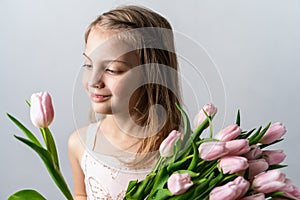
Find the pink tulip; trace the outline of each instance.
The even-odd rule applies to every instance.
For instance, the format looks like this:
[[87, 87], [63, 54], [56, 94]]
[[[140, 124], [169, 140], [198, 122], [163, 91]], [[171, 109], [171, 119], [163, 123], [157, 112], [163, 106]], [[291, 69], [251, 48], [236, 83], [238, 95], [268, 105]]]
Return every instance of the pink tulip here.
[[175, 144], [176, 141], [181, 137], [181, 133], [175, 130], [173, 130], [168, 136], [168, 137], [164, 139], [160, 146], [159, 151], [160, 151], [160, 155], [163, 157], [168, 157], [172, 156], [173, 152], [173, 148]]
[[203, 107], [196, 116], [194, 120], [194, 124], [196, 128], [197, 127], [201, 125], [207, 118], [207, 117], [204, 112], [205, 111], [208, 116], [211, 116], [217, 112], [217, 108], [212, 104], [210, 103], [203, 106]]
[[193, 182], [192, 182], [189, 174], [187, 173], [179, 174], [181, 173], [173, 173], [169, 178], [167, 182], [167, 186], [170, 192], [174, 195], [178, 195], [183, 193], [187, 191], [193, 184]]
[[265, 150], [263, 151], [262, 152], [263, 158], [267, 161], [269, 165], [279, 164], [280, 163], [284, 160], [286, 156], [283, 151], [284, 150]]
[[238, 156], [226, 156], [221, 158], [218, 164], [218, 168], [221, 169], [222, 169], [223, 173], [228, 173], [232, 174], [238, 172], [240, 172], [248, 168], [248, 166], [249, 166], [246, 158]]
[[262, 193], [258, 193], [250, 196], [243, 197], [242, 199], [239, 200], [265, 200], [265, 195]]
[[260, 140], [259, 142], [263, 144], [269, 144], [279, 139], [286, 133], [286, 129], [284, 125], [282, 123], [278, 122], [271, 124], [269, 128], [264, 135]]
[[244, 154], [243, 156], [247, 158], [248, 160], [252, 160], [257, 159], [262, 155], [262, 151], [258, 145], [255, 144], [250, 146], [250, 151]]
[[265, 159], [258, 159], [254, 160], [249, 160], [248, 162], [249, 166], [249, 170], [248, 175], [250, 180], [251, 180], [257, 175], [261, 173], [266, 171], [267, 170], [269, 166]]
[[234, 124], [235, 125], [230, 125], [221, 130], [216, 136], [215, 138], [221, 141], [229, 141], [234, 139], [241, 134], [242, 130], [241, 129], [238, 125]]
[[228, 155], [240, 155], [244, 154], [250, 150], [249, 141], [246, 139], [239, 139], [235, 140], [229, 141], [225, 143], [225, 147], [227, 148], [229, 152], [228, 151]]
[[300, 192], [298, 188], [294, 185], [292, 185], [292, 183], [290, 179], [286, 179], [285, 181], [286, 185], [285, 188], [282, 189], [282, 190], [286, 196], [296, 199], [300, 199]]
[[47, 92], [39, 92], [41, 93], [36, 93], [32, 94], [30, 102], [31, 103], [30, 112], [30, 117], [32, 122], [36, 127], [41, 128], [45, 128], [49, 126], [53, 120], [54, 116], [54, 111], [50, 94]]
[[200, 145], [198, 151], [199, 149], [199, 157], [203, 159], [204, 160], [209, 161], [214, 160], [223, 156], [227, 154], [228, 152], [228, 151], [225, 146], [225, 142], [217, 141], [219, 142], [212, 141], [208, 141], [210, 142], [205, 142]]
[[218, 200], [222, 199], [223, 200], [227, 200], [238, 199], [245, 195], [245, 194], [248, 190], [250, 185], [251, 184], [242, 177], [240, 176], [233, 181], [231, 181], [222, 186], [215, 187], [210, 193], [209, 196], [209, 200]]
[[275, 170], [271, 170], [260, 174], [255, 177], [252, 183], [252, 186], [254, 190], [262, 193], [268, 193], [278, 191], [280, 191], [287, 186], [285, 182], [286, 178], [285, 179], [285, 174], [281, 173], [280, 170], [276, 169]]

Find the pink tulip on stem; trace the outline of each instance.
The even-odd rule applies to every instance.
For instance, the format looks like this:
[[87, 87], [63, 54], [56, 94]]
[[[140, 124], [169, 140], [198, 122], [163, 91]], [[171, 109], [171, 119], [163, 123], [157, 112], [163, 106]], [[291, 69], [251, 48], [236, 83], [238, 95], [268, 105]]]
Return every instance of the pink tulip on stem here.
[[255, 191], [267, 194], [268, 193], [279, 191], [280, 191], [286, 187], [286, 185], [285, 180], [286, 182], [285, 174], [281, 173], [280, 170], [276, 169], [275, 170], [271, 170], [266, 172], [264, 172], [256, 176], [255, 177], [252, 183], [252, 187]]
[[179, 139], [181, 137], [181, 133], [175, 130], [173, 130], [168, 136], [168, 137], [164, 139], [159, 148], [160, 154], [163, 157], [168, 157], [172, 156], [173, 152], [173, 148], [178, 138]]
[[196, 128], [197, 127], [201, 125], [207, 118], [207, 117], [204, 112], [205, 111], [208, 116], [210, 116], [214, 115], [217, 111], [217, 108], [212, 104], [210, 103], [203, 106], [203, 107], [196, 116], [194, 120], [194, 124]]
[[209, 200], [218, 200], [222, 199], [223, 200], [227, 200], [238, 199], [244, 196], [248, 190], [250, 185], [251, 184], [247, 181], [241, 176], [239, 176], [233, 181], [231, 181], [227, 183], [224, 185], [216, 187], [210, 192], [209, 196]]
[[257, 159], [255, 160], [250, 160], [248, 161], [249, 167], [248, 176], [251, 181], [256, 175], [257, 175], [261, 173], [266, 171], [267, 170], [269, 166], [265, 159]]
[[262, 155], [264, 159], [268, 162], [269, 165], [273, 165], [278, 164], [282, 162], [283, 162], [286, 157], [286, 156], [283, 151], [284, 150], [264, 150], [263, 152], [262, 150]]
[[226, 142], [225, 145], [226, 149], [229, 151], [228, 154], [229, 155], [240, 155], [244, 154], [250, 150], [249, 141], [246, 139], [236, 139], [238, 140], [234, 140]]
[[284, 125], [282, 123], [278, 122], [271, 124], [269, 128], [264, 135], [260, 140], [259, 142], [263, 144], [269, 144], [273, 142], [274, 142], [279, 139], [286, 133], [286, 129]]
[[47, 92], [39, 92], [41, 93], [36, 93], [32, 94], [30, 102], [31, 103], [30, 112], [30, 117], [32, 122], [36, 127], [41, 128], [46, 128], [52, 123], [54, 116], [54, 111], [50, 94]]
[[246, 158], [239, 156], [226, 156], [221, 158], [218, 164], [218, 168], [221, 169], [222, 169], [223, 173], [228, 173], [232, 174], [234, 173], [243, 171], [249, 167], [247, 166], [249, 166]]
[[247, 158], [249, 160], [253, 160], [257, 159], [262, 155], [262, 151], [258, 145], [255, 144], [250, 146], [250, 151], [244, 154], [243, 156]]
[[234, 124], [232, 125], [230, 125], [221, 130], [216, 136], [215, 138], [221, 141], [229, 141], [234, 139], [241, 134], [242, 130], [238, 125]]
[[169, 178], [167, 182], [167, 186], [170, 192], [174, 195], [178, 195], [183, 193], [187, 191], [193, 184], [193, 183], [189, 174], [187, 173], [181, 173], [183, 174], [177, 173], [173, 173]]
[[212, 141], [208, 141], [210, 142], [205, 142], [200, 145], [198, 151], [199, 149], [199, 157], [203, 159], [204, 160], [209, 161], [214, 160], [228, 154], [228, 151], [225, 146], [225, 142], [217, 141], [218, 142]]

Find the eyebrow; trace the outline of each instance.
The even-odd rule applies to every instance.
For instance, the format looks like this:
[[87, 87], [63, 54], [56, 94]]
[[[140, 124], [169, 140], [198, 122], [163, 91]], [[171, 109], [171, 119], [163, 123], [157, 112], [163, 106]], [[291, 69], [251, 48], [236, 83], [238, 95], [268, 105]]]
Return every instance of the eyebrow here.
[[[128, 62], [120, 60], [106, 60], [102, 62], [109, 62], [107, 63], [116, 62], [122, 63], [128, 66], [128, 67], [132, 67], [131, 66]], [[92, 59], [85, 53], [83, 51], [83, 55], [92, 63], [93, 63]]]

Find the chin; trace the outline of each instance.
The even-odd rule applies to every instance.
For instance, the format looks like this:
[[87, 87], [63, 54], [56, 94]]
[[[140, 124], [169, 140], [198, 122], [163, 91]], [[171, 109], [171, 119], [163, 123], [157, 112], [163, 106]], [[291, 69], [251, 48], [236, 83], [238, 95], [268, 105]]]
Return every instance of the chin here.
[[106, 106], [98, 105], [92, 105], [93, 111], [98, 114], [102, 114], [104, 115], [108, 114], [112, 114], [112, 110]]

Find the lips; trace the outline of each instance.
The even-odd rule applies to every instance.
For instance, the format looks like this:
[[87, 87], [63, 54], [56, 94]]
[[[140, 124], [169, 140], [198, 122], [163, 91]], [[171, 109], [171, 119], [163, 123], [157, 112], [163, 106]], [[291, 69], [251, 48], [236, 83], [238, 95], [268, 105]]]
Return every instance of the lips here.
[[92, 101], [97, 102], [103, 102], [107, 100], [112, 96], [110, 95], [106, 95], [96, 94], [92, 93], [91, 96]]

